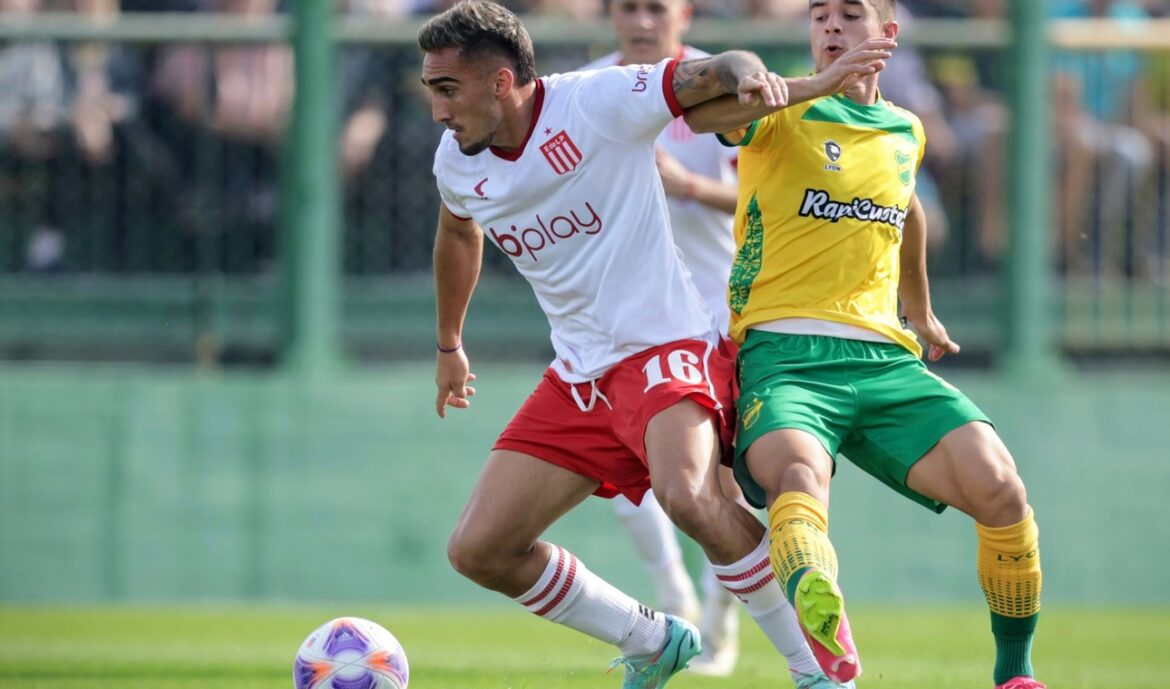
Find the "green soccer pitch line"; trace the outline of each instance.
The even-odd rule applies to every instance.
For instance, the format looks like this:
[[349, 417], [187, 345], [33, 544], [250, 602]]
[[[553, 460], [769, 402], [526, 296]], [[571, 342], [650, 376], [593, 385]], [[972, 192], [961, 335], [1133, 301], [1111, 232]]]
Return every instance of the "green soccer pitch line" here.
[[[410, 689], [618, 689], [621, 677], [604, 673], [614, 652], [607, 646], [507, 607], [466, 611], [450, 608], [384, 608], [354, 605], [333, 607], [34, 608], [0, 607], [0, 689], [290, 689], [292, 658], [304, 636], [320, 623], [342, 614], [366, 616], [388, 627], [404, 643], [412, 667]], [[973, 609], [919, 609], [860, 607], [850, 614], [866, 670], [858, 686], [900, 689], [991, 689], [992, 645], [984, 612]], [[1162, 689], [1170, 685], [1170, 610], [1044, 610], [1035, 656], [1041, 678], [1054, 689]], [[764, 638], [744, 616], [744, 647], [739, 668], [731, 679], [709, 679], [682, 674], [672, 681], [669, 689], [773, 689], [792, 686]]]

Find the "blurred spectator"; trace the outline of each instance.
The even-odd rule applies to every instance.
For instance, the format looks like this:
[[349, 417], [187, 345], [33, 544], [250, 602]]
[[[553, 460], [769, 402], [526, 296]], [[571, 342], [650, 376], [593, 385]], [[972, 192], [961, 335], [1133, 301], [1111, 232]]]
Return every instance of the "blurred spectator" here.
[[[291, 52], [286, 44], [189, 46], [170, 47], [161, 57], [153, 75], [153, 92], [167, 107], [168, 121], [163, 124], [164, 137], [174, 145], [184, 180], [178, 208], [193, 242], [203, 243], [203, 250], [193, 250], [191, 254], [227, 272], [263, 270], [274, 257], [279, 195], [277, 158], [290, 111], [294, 90]], [[276, 12], [276, 0], [221, 0], [217, 9], [244, 19], [268, 16]]]
[[152, 12], [193, 12], [202, 9], [202, 0], [120, 0], [120, 11], [127, 13]]
[[337, 7], [339, 12], [385, 21], [407, 16], [416, 10], [417, 0], [338, 0]]
[[953, 156], [951, 164], [936, 167], [945, 206], [950, 210], [950, 217], [958, 226], [956, 235], [965, 239], [964, 245], [950, 247], [951, 252], [957, 252], [959, 265], [966, 269], [980, 270], [994, 266], [1002, 256], [1006, 242], [1004, 188], [1003, 178], [1006, 168], [1004, 158], [1008, 113], [997, 94], [983, 86], [976, 61], [969, 55], [947, 54], [933, 59], [931, 70], [944, 98], [945, 107], [953, 136]]
[[[743, 0], [742, 10], [745, 18], [762, 22], [782, 23], [807, 28], [809, 21], [809, 6], [807, 0]], [[769, 49], [761, 47], [755, 49], [769, 69], [783, 76], [802, 76], [810, 73], [813, 68], [812, 58], [807, 48], [794, 46]]]
[[[77, 172], [75, 177], [62, 179], [57, 194], [58, 204], [71, 211], [70, 243], [81, 245], [87, 250], [87, 256], [79, 257], [82, 267], [126, 269], [133, 253], [127, 211], [132, 182], [144, 175], [149, 179], [155, 157], [151, 148], [152, 142], [139, 125], [138, 116], [142, 73], [140, 56], [133, 47], [100, 43], [79, 43], [64, 47], [65, 62], [71, 90], [70, 119], [72, 134], [69, 148], [71, 169]], [[67, 4], [72, 10], [97, 22], [112, 21], [119, 13], [118, 0], [70, 0]], [[95, 246], [85, 239], [96, 234], [110, 238], [106, 246]], [[75, 189], [79, 199], [65, 199], [63, 195]], [[141, 185], [149, 190], [149, 181]]]
[[[347, 45], [342, 48], [339, 58], [341, 93], [339, 156], [343, 181], [348, 185], [365, 172], [387, 130], [389, 97], [385, 81], [388, 71], [378, 60], [378, 53], [372, 48], [362, 45]], [[379, 20], [394, 19], [403, 8], [398, 0], [337, 0], [339, 11], [353, 16]]]
[[779, 20], [807, 20], [809, 16], [809, 3], [805, 0], [743, 0], [741, 14], [746, 17]]
[[530, 10], [553, 17], [564, 17], [576, 22], [586, 22], [598, 20], [604, 16], [605, 4], [603, 0], [534, 0], [530, 3]]
[[[885, 99], [918, 115], [923, 124], [927, 139], [925, 166], [919, 169], [916, 191], [927, 217], [928, 227], [928, 244], [932, 254], [939, 248], [948, 233], [949, 223], [935, 178], [934, 171], [950, 169], [958, 159], [955, 134], [946, 116], [942, 95], [930, 80], [922, 54], [910, 44], [903, 42], [894, 52], [886, 67], [882, 79], [882, 95]], [[902, 32], [913, 32], [914, 14], [907, 6], [899, 6], [897, 16]]]
[[[1155, 196], [1158, 205], [1154, 210], [1154, 235], [1151, 248], [1151, 275], [1164, 282], [1170, 277], [1170, 53], [1163, 52], [1152, 54], [1147, 64], [1148, 70], [1143, 89], [1139, 92], [1141, 101], [1137, 109], [1139, 118], [1138, 126], [1153, 143], [1156, 154]], [[1170, 18], [1170, 0], [1148, 0], [1146, 7], [1151, 16], [1159, 18]]]
[[[24, 238], [24, 268], [35, 271], [74, 269], [115, 269], [122, 268], [127, 171], [125, 126], [136, 112], [135, 80], [137, 65], [129, 51], [102, 43], [55, 44], [34, 42], [13, 44], [0, 51], [0, 167], [11, 196], [5, 205], [18, 217], [8, 219], [14, 226], [13, 236]], [[116, 0], [69, 0], [56, 8], [75, 11], [99, 21], [109, 20], [119, 12]], [[41, 0], [0, 0], [0, 12], [36, 12], [43, 8]]]
[[[51, 200], [52, 179], [61, 150], [60, 134], [68, 123], [68, 97], [65, 70], [58, 47], [49, 42], [17, 42], [0, 47], [0, 188], [3, 194], [3, 233], [14, 240], [4, 253], [12, 256], [22, 252], [22, 266], [34, 270], [50, 270], [60, 267], [63, 257], [64, 241]], [[0, 0], [0, 13], [28, 14], [41, 11], [41, 0]]]
[[[370, 221], [383, 213], [386, 199], [370, 193], [379, 180], [393, 176], [387, 167], [392, 164], [391, 142], [385, 134], [392, 129], [394, 80], [398, 74], [384, 47], [380, 49], [367, 45], [346, 44], [340, 47], [338, 58], [340, 97], [338, 156], [342, 182], [344, 227], [347, 235], [344, 245], [346, 267], [351, 270], [363, 266], [369, 255], [379, 250], [364, 245], [363, 240], [372, 232], [382, 237], [388, 230], [388, 224]], [[406, 9], [396, 0], [337, 0], [338, 10], [354, 18], [386, 21]]]
[[[1131, 51], [1093, 53], [1068, 51], [1055, 56], [1054, 83], [1055, 148], [1062, 156], [1058, 221], [1060, 229], [1061, 256], [1066, 269], [1077, 274], [1091, 269], [1098, 274], [1132, 273], [1144, 270], [1140, 256], [1149, 240], [1144, 231], [1154, 221], [1146, 211], [1154, 206], [1150, 197], [1154, 154], [1149, 138], [1129, 124], [1142, 122], [1147, 116], [1141, 91], [1142, 57]], [[1053, 0], [1051, 12], [1055, 18], [1105, 18], [1123, 21], [1141, 21], [1148, 16], [1141, 4], [1128, 0]]]

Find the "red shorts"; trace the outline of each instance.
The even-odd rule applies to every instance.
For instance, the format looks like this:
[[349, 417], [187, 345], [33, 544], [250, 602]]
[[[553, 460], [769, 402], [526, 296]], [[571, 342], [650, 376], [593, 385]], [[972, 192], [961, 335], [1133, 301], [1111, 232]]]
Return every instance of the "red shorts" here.
[[517, 451], [557, 465], [601, 483], [595, 494], [608, 499], [622, 493], [637, 505], [650, 487], [644, 438], [648, 423], [657, 414], [687, 398], [711, 409], [718, 427], [723, 456], [730, 459], [735, 420], [733, 389], [735, 378], [734, 344], [726, 340], [717, 347], [698, 340], [683, 340], [655, 347], [622, 360], [593, 383], [570, 384], [561, 380], [551, 368], [500, 435], [493, 449]]

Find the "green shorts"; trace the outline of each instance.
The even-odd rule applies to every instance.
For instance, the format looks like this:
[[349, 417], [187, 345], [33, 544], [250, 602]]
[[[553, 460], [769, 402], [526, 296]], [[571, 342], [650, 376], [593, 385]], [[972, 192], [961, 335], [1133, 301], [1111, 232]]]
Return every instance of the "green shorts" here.
[[820, 336], [779, 334], [751, 329], [738, 355], [740, 394], [737, 404], [739, 416], [734, 464], [735, 476], [751, 505], [765, 507], [765, 490], [750, 476], [746, 464], [746, 451], [754, 441], [772, 430], [801, 429], [817, 438], [832, 458], [840, 454], [899, 493], [935, 511], [942, 512], [947, 506], [907, 488], [905, 481], [911, 467], [949, 432], [972, 421], [989, 422], [985, 414], [959, 390], [928, 370], [923, 362], [902, 346]]

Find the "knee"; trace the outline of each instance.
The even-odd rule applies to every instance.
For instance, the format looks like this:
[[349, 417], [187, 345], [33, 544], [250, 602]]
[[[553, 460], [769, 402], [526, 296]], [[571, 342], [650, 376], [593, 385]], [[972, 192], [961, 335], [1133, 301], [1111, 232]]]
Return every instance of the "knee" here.
[[1015, 469], [1005, 467], [995, 473], [985, 486], [975, 508], [974, 518], [981, 524], [992, 527], [1008, 526], [1022, 521], [1027, 514], [1028, 509], [1026, 487]]
[[831, 464], [825, 471], [820, 471], [816, 465], [810, 462], [795, 462], [787, 465], [778, 470], [773, 476], [770, 482], [761, 484], [765, 489], [769, 506], [784, 493], [798, 492], [810, 495], [823, 503], [827, 503], [829, 492], [829, 481], [831, 477]]
[[780, 475], [780, 486], [786, 491], [798, 491], [814, 495], [827, 489], [829, 479], [831, 475], [831, 468], [827, 472], [821, 471], [811, 462], [796, 462], [786, 465]]
[[673, 523], [689, 536], [702, 544], [707, 540], [705, 532], [714, 522], [711, 515], [716, 506], [714, 501], [720, 496], [710, 495], [700, 488], [687, 486], [672, 486], [656, 494], [660, 504]]
[[507, 565], [499, 550], [467, 534], [460, 525], [449, 539], [447, 550], [448, 559], [452, 566], [459, 574], [481, 586], [495, 590], [505, 581], [508, 571]]

